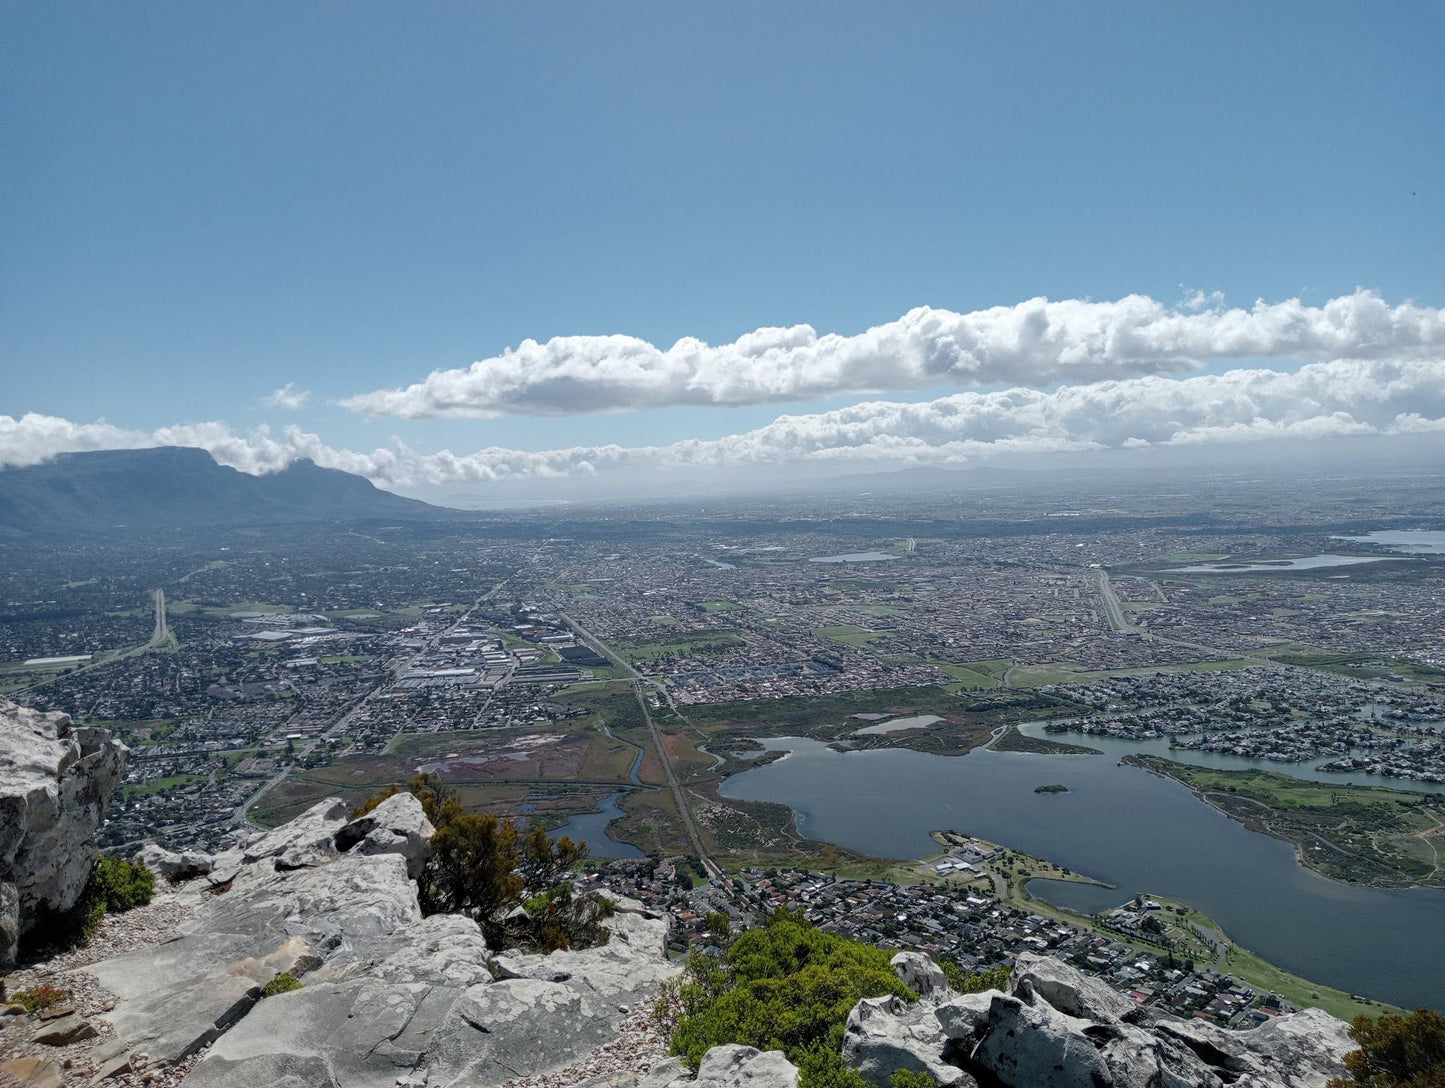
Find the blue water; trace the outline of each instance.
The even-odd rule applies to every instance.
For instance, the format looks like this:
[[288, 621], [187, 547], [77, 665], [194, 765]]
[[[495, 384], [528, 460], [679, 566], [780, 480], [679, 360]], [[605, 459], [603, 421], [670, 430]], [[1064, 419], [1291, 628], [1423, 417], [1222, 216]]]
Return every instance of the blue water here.
[[618, 804], [621, 792], [608, 795], [600, 801], [598, 812], [576, 815], [565, 825], [550, 832], [554, 839], [565, 835], [574, 841], [586, 841], [591, 856], [603, 858], [641, 858], [645, 856], [644, 852], [632, 844], [616, 841], [607, 837], [606, 828], [611, 821], [624, 815]]
[[[1378, 890], [1332, 882], [1300, 866], [1291, 845], [1249, 830], [1198, 800], [1181, 784], [1119, 763], [1116, 756], [1047, 756], [978, 750], [959, 758], [896, 749], [838, 752], [812, 739], [783, 738], [764, 742], [770, 748], [790, 751], [787, 758], [732, 776], [719, 791], [727, 797], [789, 804], [802, 834], [875, 856], [907, 860], [936, 852], [931, 830], [953, 829], [1007, 845], [1117, 886], [1116, 890], [1053, 885], [1047, 896], [1064, 906], [1089, 912], [1150, 891], [1183, 901], [1215, 918], [1232, 938], [1294, 974], [1408, 1007], [1423, 1004], [1445, 1008], [1445, 889]], [[1067, 795], [1035, 795], [1035, 786], [1057, 782], [1069, 787]]]
[[874, 551], [810, 558], [808, 562], [817, 563], [843, 563], [866, 562], [877, 562], [897, 559], [895, 555]]

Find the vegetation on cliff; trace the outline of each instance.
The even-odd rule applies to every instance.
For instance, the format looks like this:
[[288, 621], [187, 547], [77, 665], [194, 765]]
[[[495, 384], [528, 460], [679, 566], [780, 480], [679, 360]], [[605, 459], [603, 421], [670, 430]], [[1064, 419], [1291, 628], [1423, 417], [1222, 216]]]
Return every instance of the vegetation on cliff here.
[[[682, 979], [665, 987], [655, 1007], [655, 1017], [670, 1037], [670, 1050], [695, 1068], [710, 1047], [737, 1043], [765, 1050], [780, 1050], [800, 1069], [802, 1088], [865, 1088], [863, 1077], [843, 1064], [841, 1053], [844, 1029], [850, 1011], [863, 998], [895, 995], [911, 1001], [917, 998], [890, 966], [891, 952], [814, 927], [800, 912], [777, 911], [764, 926], [746, 931], [727, 943], [718, 957], [693, 952]], [[950, 964], [943, 966], [953, 988], [965, 992], [981, 990], [1007, 979], [1007, 971], [972, 977]]]
[[612, 913], [611, 903], [596, 893], [575, 894], [566, 875], [587, 856], [587, 846], [563, 836], [554, 841], [539, 824], [520, 831], [513, 822], [492, 815], [467, 812], [453, 790], [434, 775], [420, 773], [403, 787], [392, 785], [371, 798], [352, 813], [358, 818], [403, 789], [417, 797], [435, 830], [430, 842], [430, 853], [418, 883], [418, 898], [425, 914], [462, 913], [477, 920], [493, 949], [516, 943], [544, 951], [586, 947], [605, 942], [608, 934], [601, 922]]

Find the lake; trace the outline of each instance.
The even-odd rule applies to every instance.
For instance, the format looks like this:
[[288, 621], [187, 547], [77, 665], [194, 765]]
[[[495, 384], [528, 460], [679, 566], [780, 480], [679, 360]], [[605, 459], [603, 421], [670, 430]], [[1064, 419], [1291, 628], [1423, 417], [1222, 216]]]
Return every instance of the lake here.
[[895, 555], [874, 551], [809, 558], [809, 562], [816, 563], [850, 563], [877, 562], [897, 559]]
[[[793, 807], [799, 833], [877, 857], [912, 860], [938, 851], [930, 831], [951, 828], [1024, 851], [1117, 886], [1114, 890], [1055, 884], [1037, 889], [1059, 904], [1088, 913], [1147, 891], [1177, 899], [1212, 915], [1238, 942], [1297, 975], [1404, 1006], [1445, 1004], [1445, 889], [1379, 890], [1332, 882], [1301, 867], [1288, 843], [1251, 831], [1198, 800], [1180, 783], [1118, 764], [1116, 756], [1051, 756], [978, 750], [957, 758], [894, 749], [836, 752], [820, 741], [780, 737], [763, 743], [789, 756], [729, 778], [719, 791], [729, 798], [778, 802]], [[1036, 786], [1057, 782], [1069, 787], [1068, 794], [1035, 794]]]
[[1359, 536], [1339, 536], [1334, 539], [1357, 543], [1366, 543], [1384, 546], [1399, 553], [1417, 555], [1445, 555], [1445, 531], [1419, 530], [1388, 530], [1373, 532]]
[[1284, 560], [1273, 560], [1250, 563], [1225, 563], [1218, 565], [1193, 565], [1167, 569], [1161, 573], [1208, 573], [1217, 574], [1281, 572], [1336, 567], [1388, 561], [1393, 558], [1389, 556], [1351, 556], [1332, 554], [1323, 554], [1313, 556]]

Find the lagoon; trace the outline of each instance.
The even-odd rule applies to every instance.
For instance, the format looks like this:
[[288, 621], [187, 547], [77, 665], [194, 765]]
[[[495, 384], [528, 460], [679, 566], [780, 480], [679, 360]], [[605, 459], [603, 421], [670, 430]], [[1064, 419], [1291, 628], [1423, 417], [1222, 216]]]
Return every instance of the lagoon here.
[[1267, 560], [1251, 563], [1246, 562], [1193, 565], [1167, 569], [1161, 573], [1203, 573], [1212, 574], [1265, 573], [1315, 569], [1381, 562], [1404, 557], [1380, 556], [1350, 556], [1334, 554], [1322, 554], [1302, 558], [1278, 560]]
[[618, 804], [621, 793], [617, 792], [604, 797], [599, 803], [599, 811], [575, 815], [564, 825], [549, 832], [554, 839], [564, 835], [576, 842], [586, 842], [589, 848], [589, 854], [594, 857], [613, 859], [633, 859], [645, 857], [644, 852], [630, 843], [620, 842], [607, 837], [606, 828], [609, 823], [625, 815]]
[[[1445, 889], [1380, 890], [1332, 882], [1300, 866], [1291, 845], [1247, 829], [1195, 798], [1184, 786], [1141, 769], [1118, 765], [1117, 756], [1050, 756], [977, 750], [961, 757], [944, 757], [899, 749], [841, 752], [804, 737], [765, 740], [766, 747], [791, 753], [783, 759], [733, 776], [719, 790], [726, 797], [789, 804], [801, 834], [878, 857], [911, 860], [937, 851], [929, 832], [950, 828], [1016, 848], [1117, 886], [1111, 891], [1080, 885], [1039, 887], [1060, 905], [1089, 912], [1148, 891], [1170, 896], [1208, 913], [1242, 944], [1297, 975], [1397, 1004], [1445, 1006], [1445, 975], [1429, 966], [1445, 963]], [[1068, 794], [1035, 794], [1038, 784], [1067, 784]]]

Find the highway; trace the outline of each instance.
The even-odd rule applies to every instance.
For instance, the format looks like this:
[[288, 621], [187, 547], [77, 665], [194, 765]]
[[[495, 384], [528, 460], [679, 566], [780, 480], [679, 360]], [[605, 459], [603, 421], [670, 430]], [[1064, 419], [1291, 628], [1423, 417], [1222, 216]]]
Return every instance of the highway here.
[[1100, 567], [1096, 572], [1096, 583], [1110, 628], [1116, 632], [1131, 632], [1135, 630], [1134, 626], [1127, 621], [1122, 607], [1114, 591], [1107, 571]]
[[642, 686], [649, 682], [605, 644], [565, 614], [563, 619], [578, 638], [625, 673], [631, 681], [635, 695], [644, 717], [651, 741], [658, 754], [667, 785], [671, 792], [687, 837], [693, 852], [710, 876], [717, 877], [726, 875], [706, 854], [683, 791], [677, 779], [665, 746], [656, 727]]
[[168, 644], [173, 648], [179, 646], [168, 628], [165, 595], [162, 589], [152, 591], [155, 618], [151, 637], [147, 642], [127, 648], [67, 672], [60, 672], [16, 690], [13, 694], [34, 690], [52, 683], [63, 676], [68, 680], [87, 672], [107, 666], [121, 660], [159, 648]]

